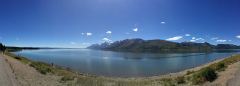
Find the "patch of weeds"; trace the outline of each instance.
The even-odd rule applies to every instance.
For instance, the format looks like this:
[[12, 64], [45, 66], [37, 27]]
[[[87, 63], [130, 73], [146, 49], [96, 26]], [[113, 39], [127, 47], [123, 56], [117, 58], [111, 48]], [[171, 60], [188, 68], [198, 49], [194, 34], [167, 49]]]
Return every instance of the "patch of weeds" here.
[[163, 85], [166, 86], [175, 86], [175, 85], [172, 79], [170, 78], [164, 78], [160, 80], [164, 81], [163, 82]]
[[192, 75], [192, 83], [195, 84], [201, 84], [207, 81], [213, 82], [211, 81], [213, 81], [217, 78], [217, 74], [216, 74], [215, 70], [211, 69], [213, 68], [208, 67], [206, 68], [204, 68], [197, 72]]
[[69, 81], [74, 80], [74, 76], [68, 76], [64, 75], [61, 79], [61, 81], [66, 82], [64, 81]]
[[42, 74], [53, 73], [53, 69], [54, 68], [50, 67], [50, 65], [40, 62], [33, 62], [29, 65], [34, 68]]
[[18, 56], [14, 54], [7, 52], [5, 54], [21, 62], [25, 64], [29, 64], [31, 61], [24, 57]]
[[191, 74], [195, 72], [193, 71], [187, 71], [186, 75], [190, 75]]
[[185, 82], [185, 77], [183, 76], [179, 76], [181, 77], [178, 77], [175, 79], [178, 85], [179, 84], [184, 84]]
[[223, 63], [221, 62], [217, 64], [216, 69], [218, 71], [224, 71], [226, 69], [226, 65]]

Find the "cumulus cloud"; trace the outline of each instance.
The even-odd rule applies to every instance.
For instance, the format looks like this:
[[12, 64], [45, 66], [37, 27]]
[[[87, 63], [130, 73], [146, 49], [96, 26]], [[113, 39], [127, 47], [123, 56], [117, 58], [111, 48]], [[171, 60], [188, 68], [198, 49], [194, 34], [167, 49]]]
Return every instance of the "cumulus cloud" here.
[[235, 37], [240, 39], [240, 35], [237, 36]]
[[192, 37], [192, 40], [191, 38], [190, 42], [203, 41], [206, 39], [200, 38]]
[[226, 42], [228, 40], [224, 40], [221, 39], [217, 40], [215, 41], [217, 42]]
[[192, 40], [195, 40], [196, 38], [197, 37], [192, 37]]
[[161, 24], [166, 24], [166, 22], [162, 21]]
[[196, 40], [192, 40], [194, 39], [190, 40], [190, 42], [196, 42]]
[[198, 40], [203, 41], [206, 39], [200, 38], [195, 39], [198, 41]]
[[88, 32], [85, 34], [88, 36], [92, 36], [92, 33]]
[[107, 31], [106, 34], [111, 34], [113, 32], [111, 31]]
[[107, 38], [106, 38], [101, 39], [105, 42], [113, 42], [111, 40]]
[[134, 28], [133, 31], [136, 32], [138, 31], [138, 28]]
[[185, 34], [185, 36], [192, 36], [189, 34]]
[[174, 41], [179, 40], [183, 38], [182, 36], [177, 36], [175, 37], [174, 37], [166, 39], [166, 40], [170, 41]]
[[81, 35], [91, 36], [94, 35], [90, 32], [85, 32], [87, 33], [81, 33]]

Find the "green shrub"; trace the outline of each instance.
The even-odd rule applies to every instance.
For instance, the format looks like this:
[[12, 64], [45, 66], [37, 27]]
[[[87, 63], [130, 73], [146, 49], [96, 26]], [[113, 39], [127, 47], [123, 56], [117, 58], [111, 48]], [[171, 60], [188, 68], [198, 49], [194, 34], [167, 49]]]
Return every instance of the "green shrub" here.
[[193, 71], [187, 71], [186, 75], [190, 75], [191, 74], [195, 72]]
[[67, 81], [74, 80], [74, 76], [68, 76], [64, 75], [61, 79], [61, 81]]
[[221, 62], [217, 64], [216, 69], [218, 71], [224, 71], [226, 67], [224, 63], [222, 62]]
[[175, 85], [172, 79], [170, 78], [163, 78], [162, 81], [163, 81], [163, 85], [166, 86], [175, 86]]
[[192, 83], [195, 84], [201, 84], [207, 81], [213, 82], [211, 81], [213, 81], [217, 78], [217, 74], [216, 74], [215, 70], [211, 69], [213, 68], [208, 67], [206, 68], [204, 68], [194, 74], [193, 73]]
[[178, 77], [174, 80], [176, 80], [177, 84], [181, 84], [185, 83], [185, 79], [182, 75], [181, 77]]

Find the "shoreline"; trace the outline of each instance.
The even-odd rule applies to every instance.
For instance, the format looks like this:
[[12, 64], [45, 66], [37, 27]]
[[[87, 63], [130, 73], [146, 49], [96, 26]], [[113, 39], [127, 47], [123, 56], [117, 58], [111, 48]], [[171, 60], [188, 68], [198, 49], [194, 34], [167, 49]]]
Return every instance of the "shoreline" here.
[[[160, 74], [158, 74], [151, 76], [145, 76], [133, 77], [129, 77], [113, 76], [108, 76], [100, 75], [85, 73], [70, 69], [68, 69], [68, 67], [61, 66], [57, 65], [54, 64], [55, 67], [59, 68], [72, 72], [78, 73], [78, 74], [87, 76], [92, 77], [101, 77], [106, 78], [121, 79], [149, 79], [154, 78], [155, 80], [156, 76], [158, 78], [171, 78], [173, 76], [180, 76], [185, 74], [189, 71], [196, 71], [201, 69], [202, 68], [206, 67], [210, 65], [221, 61], [225, 59], [230, 57], [231, 56], [227, 57], [226, 57], [219, 59], [214, 60], [200, 65], [193, 67], [181, 70], [176, 72], [172, 72], [164, 74], [158, 75]], [[10, 53], [16, 56], [19, 56], [13, 53]], [[29, 59], [27, 60], [34, 61], [30, 59]], [[51, 65], [50, 64], [50, 63], [46, 63], [47, 64]], [[35, 61], [38, 62], [42, 62], [40, 61]], [[43, 62], [41, 63], [45, 63], [46, 62]], [[24, 57], [22, 56], [21, 56], [19, 57]], [[235, 55], [234, 53], [233, 55]], [[26, 58], [25, 56], [24, 58]]]
[[[105, 78], [118, 79], [149, 79], [154, 78], [152, 79], [161, 78], [170, 78], [174, 76], [176, 77], [184, 75], [189, 71], [196, 71], [201, 69], [202, 68], [206, 67], [210, 65], [221, 61], [227, 58], [228, 58], [230, 57], [225, 57], [223, 58], [214, 60], [210, 62], [197, 66], [189, 68], [175, 72], [169, 73], [164, 74], [160, 75], [157, 74], [152, 76], [148, 76], [132, 77], [128, 77], [108, 76], [100, 75], [85, 73], [80, 72], [73, 70], [69, 69], [71, 70], [69, 70], [65, 67], [57, 65], [54, 65], [55, 67], [63, 69], [68, 71], [77, 73], [78, 74], [87, 76], [92, 77], [101, 77]], [[12, 53], [11, 54], [18, 56], [16, 54]], [[29, 59], [27, 60], [34, 61], [30, 59]], [[51, 64], [47, 63], [45, 64], [49, 64], [49, 65]], [[235, 55], [234, 53], [233, 55]], [[25, 56], [24, 58], [26, 58]], [[43, 63], [45, 63], [44, 61]]]
[[[166, 82], [161, 80], [170, 79], [174, 79], [180, 77], [186, 76], [188, 72], [198, 71], [213, 64], [217, 63], [224, 60], [238, 54], [234, 54], [234, 55], [227, 57], [226, 57], [209, 62], [205, 64], [200, 65], [195, 67], [183, 70], [178, 72], [165, 74], [164, 75], [160, 75], [145, 77], [126, 77], [128, 78], [120, 77], [112, 77], [104, 76], [94, 75], [85, 73], [75, 72], [77, 71], [68, 70], [65, 68], [61, 68], [60, 70], [66, 71], [72, 73], [69, 75], [76, 77], [72, 79], [69, 80], [71, 81], [72, 80], [77, 81], [74, 79], [77, 78], [83, 78], [85, 81], [85, 77], [86, 79], [90, 79], [86, 81], [91, 81], [96, 79], [105, 83], [111, 83], [113, 82], [120, 83], [118, 82], [123, 83], [141, 83], [141, 82], [150, 84], [155, 83], [157, 82], [165, 83]], [[5, 56], [9, 57], [14, 58], [13, 56], [7, 55]], [[158, 84], [153, 86], [158, 86], [159, 84], [160, 83], [156, 83]], [[50, 74], [48, 74], [44, 76], [48, 76]], [[59, 80], [62, 80], [63, 77], [59, 77], [62, 78]], [[15, 54], [11, 53], [12, 54], [16, 56]], [[28, 66], [30, 67], [30, 65], [25, 65]], [[34, 62], [31, 60], [30, 60], [30, 61]], [[58, 73], [57, 76], [59, 76]], [[13, 59], [16, 60], [18, 59]], [[33, 68], [32, 66], [31, 68]], [[111, 84], [110, 86], [112, 86]], [[114, 84], [113, 86], [115, 86]], [[126, 86], [128, 86], [127, 84]], [[143, 86], [145, 86], [144, 84]]]
[[[208, 66], [212, 64], [217, 63], [224, 60], [225, 59], [230, 57], [226, 57], [224, 58], [218, 59], [204, 64], [194, 67], [182, 70], [177, 72], [169, 73], [161, 75], [158, 75], [146, 77], [139, 77], [125, 78], [122, 79], [157, 79], [166, 78], [170, 78], [182, 76], [187, 75], [185, 74], [189, 71], [197, 71]], [[114, 77], [109, 77], [112, 78], [116, 78]], [[122, 78], [121, 76], [120, 78]]]

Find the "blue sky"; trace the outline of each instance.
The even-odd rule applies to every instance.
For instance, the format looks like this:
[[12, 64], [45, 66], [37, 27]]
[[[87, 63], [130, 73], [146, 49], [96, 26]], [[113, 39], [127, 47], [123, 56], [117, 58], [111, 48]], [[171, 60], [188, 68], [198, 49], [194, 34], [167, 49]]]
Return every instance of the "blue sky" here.
[[161, 39], [178, 42], [188, 41], [197, 42], [209, 42], [213, 44], [225, 43], [240, 44], [240, 1], [238, 0], [0, 0], [0, 41], [7, 45], [20, 46], [59, 47], [85, 47], [94, 43], [100, 43], [106, 41], [110, 42], [130, 38], [155, 39]]

